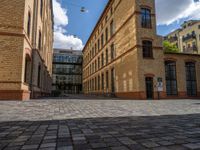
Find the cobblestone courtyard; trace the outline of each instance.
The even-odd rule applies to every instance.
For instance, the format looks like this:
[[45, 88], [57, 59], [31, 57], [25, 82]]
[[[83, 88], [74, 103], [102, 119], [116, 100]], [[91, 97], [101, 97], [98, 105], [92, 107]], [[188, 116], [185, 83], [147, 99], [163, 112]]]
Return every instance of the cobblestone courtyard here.
[[155, 149], [156, 150], [177, 150], [200, 149], [200, 100], [177, 100], [155, 101], [135, 101], [114, 99], [112, 100], [87, 98], [79, 97], [80, 98], [75, 97], [74, 99], [52, 99], [34, 100], [21, 102], [17, 101], [0, 101], [0, 149], [11, 150], [24, 149], [34, 150], [38, 149], [49, 150], [53, 149], [64, 150], [89, 150], [87, 149], [107, 150], [111, 149], [116, 150], [126, 150], [130, 149], [135, 150]]

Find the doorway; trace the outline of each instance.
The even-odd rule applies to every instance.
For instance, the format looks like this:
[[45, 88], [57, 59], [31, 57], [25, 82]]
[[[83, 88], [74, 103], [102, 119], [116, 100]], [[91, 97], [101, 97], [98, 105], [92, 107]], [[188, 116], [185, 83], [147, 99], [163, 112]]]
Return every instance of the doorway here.
[[154, 94], [152, 93], [154, 93], [153, 86], [153, 78], [151, 77], [147, 77], [145, 78], [146, 84], [146, 98], [149, 99], [153, 99], [154, 98]]

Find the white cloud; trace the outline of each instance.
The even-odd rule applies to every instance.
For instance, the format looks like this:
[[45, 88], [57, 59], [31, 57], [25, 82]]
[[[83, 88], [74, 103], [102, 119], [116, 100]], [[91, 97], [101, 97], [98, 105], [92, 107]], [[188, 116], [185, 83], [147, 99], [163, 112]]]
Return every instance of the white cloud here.
[[194, 0], [156, 0], [156, 6], [157, 20], [159, 25], [168, 25], [175, 22], [175, 21], [179, 21], [181, 19], [188, 19], [186, 20], [195, 19], [200, 19], [200, 2], [196, 2], [195, 4]]
[[69, 49], [73, 48], [75, 50], [82, 50], [83, 48], [83, 43], [81, 39], [72, 35], [67, 34], [67, 32], [65, 28], [68, 24], [68, 21], [67, 10], [61, 7], [61, 5], [57, 0], [53, 0], [54, 19], [54, 48], [58, 48]]

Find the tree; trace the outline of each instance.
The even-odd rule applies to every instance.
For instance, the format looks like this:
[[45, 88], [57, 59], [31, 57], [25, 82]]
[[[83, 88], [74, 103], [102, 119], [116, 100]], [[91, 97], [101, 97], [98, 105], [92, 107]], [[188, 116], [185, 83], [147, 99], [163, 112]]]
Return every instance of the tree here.
[[163, 41], [163, 47], [165, 52], [174, 53], [179, 53], [179, 50], [176, 45], [171, 43], [168, 41]]

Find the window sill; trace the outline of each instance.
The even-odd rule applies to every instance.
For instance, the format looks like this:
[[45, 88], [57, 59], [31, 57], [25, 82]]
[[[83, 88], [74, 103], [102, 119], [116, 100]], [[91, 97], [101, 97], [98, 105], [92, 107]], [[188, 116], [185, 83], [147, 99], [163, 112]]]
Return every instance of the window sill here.
[[154, 60], [154, 57], [143, 57], [143, 59], [148, 60]]

